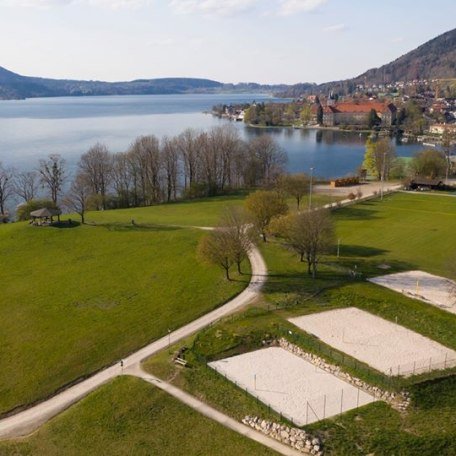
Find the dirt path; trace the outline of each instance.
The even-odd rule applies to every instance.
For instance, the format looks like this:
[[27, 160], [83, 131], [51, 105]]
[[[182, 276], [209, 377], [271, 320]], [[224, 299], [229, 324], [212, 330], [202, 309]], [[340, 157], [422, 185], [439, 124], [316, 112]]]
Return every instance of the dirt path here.
[[139, 366], [140, 362], [179, 340], [189, 336], [207, 326], [247, 305], [256, 298], [267, 277], [267, 271], [265, 263], [258, 249], [255, 246], [249, 254], [252, 272], [251, 282], [244, 291], [227, 303], [203, 316], [144, 347], [123, 360], [123, 368], [118, 364], [107, 368], [79, 383], [65, 390], [51, 398], [30, 408], [0, 421], [0, 439], [15, 438], [30, 434], [46, 422], [102, 385], [135, 366]]

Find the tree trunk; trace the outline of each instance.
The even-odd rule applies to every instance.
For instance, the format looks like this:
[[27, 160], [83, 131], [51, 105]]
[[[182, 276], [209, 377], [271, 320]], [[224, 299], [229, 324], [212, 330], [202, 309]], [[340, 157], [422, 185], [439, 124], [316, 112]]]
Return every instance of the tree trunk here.
[[229, 281], [231, 281], [231, 278], [229, 274], [229, 269], [230, 268], [226, 267], [225, 268], [226, 279]]

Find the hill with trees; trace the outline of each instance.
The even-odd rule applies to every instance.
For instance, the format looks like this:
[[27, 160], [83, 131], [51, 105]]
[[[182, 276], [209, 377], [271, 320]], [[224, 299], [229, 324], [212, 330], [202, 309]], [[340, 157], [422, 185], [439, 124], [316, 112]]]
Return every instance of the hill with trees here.
[[[116, 82], [91, 81], [63, 79], [53, 79], [23, 76], [0, 66], [0, 100], [33, 98], [40, 97], [81, 96], [124, 95], [178, 94], [195, 93], [243, 93], [262, 92], [269, 93], [285, 91], [289, 86], [283, 84], [273, 85], [264, 85], [253, 83], [226, 84], [208, 79], [188, 78], [174, 78], [140, 79], [132, 81]], [[304, 84], [306, 88], [310, 84]]]
[[319, 93], [327, 93], [332, 90], [338, 93], [350, 93], [360, 84], [367, 86], [392, 83], [399, 81], [405, 81], [439, 79], [456, 79], [456, 28], [427, 42], [393, 61], [378, 68], [373, 68], [358, 76], [347, 80], [334, 81], [312, 86], [308, 90], [304, 90], [300, 83], [291, 87], [281, 95], [288, 97], [296, 97], [306, 92]]

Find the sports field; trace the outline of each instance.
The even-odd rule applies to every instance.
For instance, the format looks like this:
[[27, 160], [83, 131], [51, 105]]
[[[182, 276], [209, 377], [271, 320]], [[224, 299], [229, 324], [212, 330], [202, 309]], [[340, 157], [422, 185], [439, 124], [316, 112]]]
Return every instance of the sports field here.
[[212, 362], [210, 366], [222, 375], [239, 386], [277, 412], [297, 425], [302, 426], [324, 419], [375, 401], [374, 397], [341, 380], [333, 375], [316, 367], [305, 360], [279, 347], [271, 347]]
[[289, 321], [301, 329], [314, 335], [327, 344], [357, 359], [390, 376], [395, 375], [408, 376], [440, 369], [456, 366], [456, 352], [436, 342], [406, 328], [373, 315], [357, 308], [349, 307], [289, 319]]
[[368, 280], [372, 282], [401, 293], [412, 298], [417, 299], [435, 306], [452, 313], [456, 313], [456, 282], [442, 277], [437, 276], [421, 271], [408, 271], [402, 273], [390, 274], [376, 277]]

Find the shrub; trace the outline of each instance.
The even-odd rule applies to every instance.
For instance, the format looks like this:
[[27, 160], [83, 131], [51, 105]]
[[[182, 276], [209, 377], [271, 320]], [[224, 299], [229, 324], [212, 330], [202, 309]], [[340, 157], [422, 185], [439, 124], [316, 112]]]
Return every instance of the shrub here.
[[50, 200], [42, 199], [35, 199], [23, 204], [19, 205], [16, 212], [17, 218], [20, 221], [30, 220], [30, 213], [41, 208], [56, 209], [58, 208], [54, 202]]

